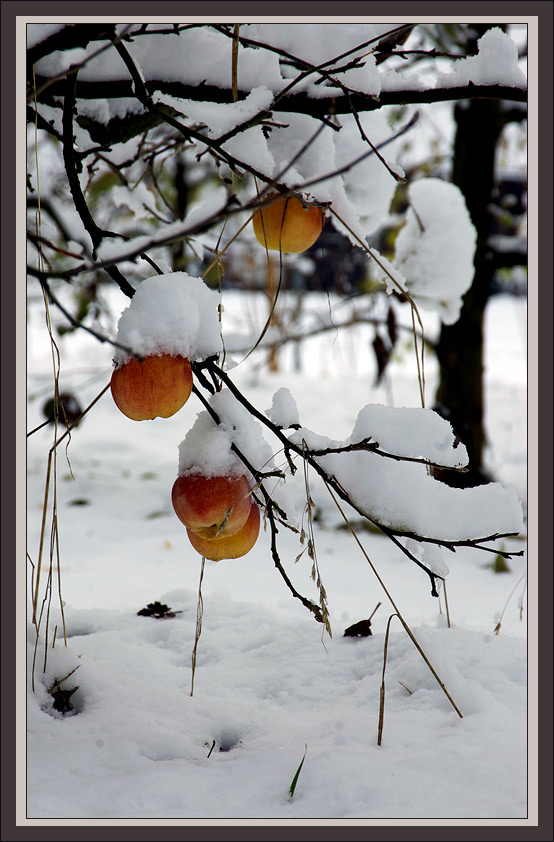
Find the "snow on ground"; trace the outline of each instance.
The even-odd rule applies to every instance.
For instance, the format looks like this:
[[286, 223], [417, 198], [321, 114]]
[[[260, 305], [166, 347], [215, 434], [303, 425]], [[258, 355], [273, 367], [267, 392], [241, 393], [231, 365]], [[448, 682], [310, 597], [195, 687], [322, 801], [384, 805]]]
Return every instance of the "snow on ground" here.
[[[273, 565], [266, 533], [245, 558], [206, 564], [203, 581], [203, 621], [191, 698], [191, 657], [195, 635], [200, 562], [171, 508], [170, 493], [178, 469], [178, 447], [202, 408], [194, 396], [174, 418], [135, 423], [117, 411], [108, 392], [74, 431], [67, 452], [60, 448], [57, 462], [60, 559], [68, 648], [63, 647], [61, 618], [53, 596], [49, 628], [58, 634], [43, 677], [40, 648], [35, 690], [28, 693], [28, 818], [266, 819], [523, 819], [527, 811], [525, 556], [509, 560], [509, 573], [493, 573], [494, 555], [469, 549], [448, 555], [447, 597], [452, 628], [447, 628], [444, 597], [431, 598], [428, 577], [380, 535], [360, 529], [360, 539], [398, 607], [462, 713], [459, 717], [398, 621], [391, 621], [386, 677], [386, 699], [382, 746], [376, 745], [385, 630], [392, 609], [373, 572], [316, 477], [310, 477], [310, 489], [319, 511], [314, 534], [320, 575], [327, 592], [333, 639], [291, 594]], [[305, 343], [302, 370], [295, 370], [293, 351], [282, 351], [280, 372], [268, 373], [263, 350], [229, 373], [260, 410], [270, 409], [275, 391], [286, 385], [297, 403], [300, 423], [336, 440], [349, 437], [360, 407], [370, 402], [418, 407], [415, 365], [408, 348], [392, 363], [388, 381], [374, 389], [369, 328], [359, 327], [348, 335], [329, 333]], [[526, 305], [524, 299], [493, 297], [487, 310], [486, 381], [488, 460], [500, 482], [513, 483], [526, 504]], [[61, 387], [73, 388], [85, 406], [110, 379], [112, 351], [82, 332], [58, 340], [62, 351]], [[28, 334], [28, 430], [42, 422], [40, 407], [51, 393], [51, 366], [42, 315], [34, 307]], [[34, 562], [37, 558], [47, 453], [52, 441], [52, 429], [43, 428], [28, 439], [28, 550]], [[300, 548], [298, 537], [284, 529], [279, 532], [281, 559], [297, 590], [317, 601], [307, 552], [295, 563]], [[266, 314], [255, 296], [227, 291], [224, 312], [231, 326]], [[71, 714], [55, 713], [44, 687], [78, 667], [65, 686], [78, 685]], [[369, 638], [343, 637], [346, 626], [368, 617], [380, 601]], [[138, 611], [157, 599], [179, 613], [165, 619], [137, 616]], [[429, 355], [426, 368], [428, 401], [432, 398], [436, 369]], [[302, 514], [302, 484], [291, 484], [290, 494]], [[292, 799], [288, 790], [306, 749], [306, 755]], [[503, 542], [507, 550], [524, 548], [523, 540]], [[326, 312], [327, 300], [314, 294], [312, 300]], [[29, 651], [32, 659], [34, 632], [29, 624]], [[128, 302], [118, 297], [115, 316]]]

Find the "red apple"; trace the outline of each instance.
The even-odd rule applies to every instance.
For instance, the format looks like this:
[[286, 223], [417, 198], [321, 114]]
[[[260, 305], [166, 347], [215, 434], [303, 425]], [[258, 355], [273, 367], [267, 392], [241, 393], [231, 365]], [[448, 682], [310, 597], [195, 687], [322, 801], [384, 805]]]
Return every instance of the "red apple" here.
[[163, 354], [147, 356], [141, 361], [133, 358], [113, 371], [111, 381], [111, 390], [114, 401], [123, 414], [135, 421], [151, 420], [157, 417], [167, 418], [175, 414], [189, 398], [192, 388], [192, 373], [190, 363], [186, 358], [178, 355]]
[[277, 250], [286, 253], [301, 253], [315, 243], [322, 231], [324, 220], [324, 216], [322, 208], [314, 206], [306, 208], [297, 198], [291, 196], [278, 198], [270, 204], [256, 211], [253, 217], [253, 226], [256, 237], [263, 246], [270, 250]]
[[255, 544], [258, 537], [260, 525], [260, 513], [257, 504], [252, 501], [248, 519], [242, 528], [232, 535], [216, 538], [211, 540], [204, 538], [187, 528], [187, 533], [192, 546], [199, 553], [207, 559], [218, 561], [224, 559], [238, 558], [247, 554]]
[[250, 483], [245, 475], [208, 477], [198, 473], [184, 476], [178, 476], [172, 488], [172, 501], [175, 512], [183, 524], [200, 538], [207, 539], [221, 538], [233, 535], [243, 527], [249, 515], [252, 502], [250, 492]]

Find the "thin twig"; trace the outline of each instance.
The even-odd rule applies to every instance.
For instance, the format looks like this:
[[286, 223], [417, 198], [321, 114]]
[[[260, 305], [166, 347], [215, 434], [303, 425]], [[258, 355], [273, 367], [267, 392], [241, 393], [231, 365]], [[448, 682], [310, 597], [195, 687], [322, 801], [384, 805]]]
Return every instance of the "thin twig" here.
[[133, 349], [116, 341], [86, 325], [71, 315], [67, 309], [61, 303], [54, 294], [45, 278], [39, 278], [39, 282], [43, 288], [50, 302], [55, 305], [70, 323], [74, 327], [82, 329], [86, 331], [100, 342], [109, 344], [124, 351], [130, 355], [138, 359], [142, 359]]
[[385, 458], [389, 458], [395, 461], [407, 462], [421, 464], [431, 467], [440, 468], [440, 470], [451, 470], [463, 473], [467, 472], [468, 468], [461, 466], [440, 466], [432, 461], [422, 458], [395, 454], [381, 450], [378, 441], [371, 441], [371, 437], [367, 437], [358, 442], [349, 443], [343, 446], [326, 448], [317, 450], [310, 450], [311, 457], [320, 457], [333, 454], [362, 451], [363, 452], [370, 452]]
[[[63, 156], [65, 168], [74, 205], [86, 230], [91, 238], [94, 250], [98, 247], [105, 236], [117, 236], [110, 232], [104, 231], [97, 226], [91, 214], [81, 189], [73, 149], [73, 112], [75, 105], [75, 90], [77, 71], [67, 76], [62, 119], [63, 135]], [[134, 289], [124, 277], [116, 266], [112, 265], [105, 270], [120, 287], [123, 292], [131, 298], [134, 294]]]
[[234, 103], [238, 100], [238, 64], [239, 42], [239, 38], [240, 24], [235, 24], [233, 33], [232, 52], [232, 94]]

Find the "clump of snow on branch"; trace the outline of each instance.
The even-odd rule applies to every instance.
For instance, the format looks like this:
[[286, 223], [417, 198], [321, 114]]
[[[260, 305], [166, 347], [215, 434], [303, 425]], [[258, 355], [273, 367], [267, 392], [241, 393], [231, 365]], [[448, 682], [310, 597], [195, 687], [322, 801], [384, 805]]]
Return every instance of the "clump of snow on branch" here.
[[[137, 354], [144, 356], [165, 354], [180, 355], [190, 360], [203, 359], [219, 352], [222, 347], [218, 311], [220, 297], [218, 293], [209, 289], [200, 278], [191, 277], [186, 272], [173, 272], [142, 280], [129, 306], [123, 311], [118, 324], [117, 342]], [[131, 357], [125, 350], [117, 348], [114, 357], [115, 366], [121, 366]]]
[[476, 233], [468, 213], [462, 193], [457, 186], [439, 179], [429, 178], [414, 182], [409, 188], [410, 204], [405, 225], [398, 234], [395, 245], [395, 264], [406, 278], [408, 290], [426, 309], [439, 310], [443, 323], [452, 324], [457, 320], [462, 303], [462, 297], [471, 285], [474, 272], [473, 261], [476, 242]]
[[211, 397], [210, 406], [219, 418], [219, 425], [207, 410], [201, 412], [179, 447], [179, 475], [201, 473], [206, 476], [223, 475], [234, 475], [247, 473], [247, 469], [237, 453], [232, 448], [233, 444], [245, 456], [254, 469], [267, 470], [274, 468], [271, 449], [263, 437], [260, 425], [243, 405], [225, 388]]
[[273, 156], [266, 139], [260, 126], [254, 126], [234, 136], [224, 143], [222, 148], [225, 152], [234, 157], [239, 161], [243, 162], [263, 173], [272, 173], [276, 170]]
[[256, 469], [265, 471], [274, 469], [273, 458], [273, 451], [264, 438], [260, 424], [251, 414], [249, 410], [226, 388], [211, 397], [210, 404], [218, 415], [222, 424], [229, 433], [234, 444]]
[[[394, 24], [305, 23], [301, 24], [259, 23], [241, 25], [240, 36], [288, 53], [298, 60], [299, 67], [280, 63], [278, 53], [260, 47], [239, 44], [237, 66], [239, 91], [250, 92], [261, 86], [276, 95], [298, 77], [293, 91], [314, 97], [343, 96], [342, 90], [325, 77], [326, 73], [337, 73], [337, 77], [349, 90], [376, 97], [384, 89], [401, 88], [413, 90], [426, 90], [430, 87], [451, 87], [468, 84], [500, 84], [524, 88], [527, 80], [517, 63], [517, 47], [510, 37], [499, 28], [487, 31], [479, 41], [479, 55], [456, 61], [451, 72], [437, 72], [434, 83], [429, 84], [429, 69], [422, 75], [412, 70], [405, 72], [377, 66], [373, 51], [380, 38], [398, 27]], [[150, 23], [149, 32], [125, 42], [134, 62], [146, 81], [177, 82], [188, 85], [210, 85], [222, 88], [230, 88], [232, 38], [205, 25], [176, 33], [156, 34], [156, 26]], [[38, 75], [54, 76], [65, 72], [72, 66], [87, 59], [79, 74], [82, 81], [123, 80], [128, 78], [128, 72], [120, 56], [114, 50], [106, 50], [95, 56], [105, 42], [96, 41], [83, 48], [61, 50], [40, 59], [35, 66]], [[118, 25], [115, 30], [121, 35], [129, 29], [128, 25]], [[340, 69], [355, 60], [358, 65], [345, 71]], [[242, 122], [240, 106], [236, 109], [237, 123]], [[31, 33], [30, 44], [36, 43], [38, 35]], [[335, 62], [344, 52], [349, 54]], [[57, 31], [64, 27], [55, 25]], [[320, 70], [308, 70], [320, 66]]]
[[372, 520], [397, 531], [411, 533], [446, 541], [462, 541], [498, 534], [519, 533], [523, 526], [522, 509], [515, 490], [496, 483], [465, 489], [452, 488], [430, 477], [423, 465], [406, 462], [395, 462], [375, 454], [363, 453], [344, 453], [320, 457], [320, 463], [330, 475], [334, 475], [357, 507]]
[[[321, 23], [285, 24], [257, 23], [241, 27], [241, 33], [257, 41], [283, 50], [309, 65], [319, 66], [327, 64], [321, 71], [330, 70], [351, 63], [355, 57], [359, 60], [360, 66], [341, 72], [339, 78], [345, 86], [369, 95], [378, 95], [380, 91], [380, 75], [371, 51], [371, 45], [355, 49], [359, 45], [371, 40], [376, 44], [379, 37], [390, 31], [395, 26], [388, 24], [344, 24], [337, 25]], [[306, 90], [312, 97], [323, 97], [337, 93], [337, 88], [325, 81], [321, 84], [315, 84], [320, 75], [315, 72], [310, 74], [295, 87], [296, 91]], [[334, 63], [335, 58], [353, 49], [353, 53]], [[298, 74], [298, 70], [290, 68], [288, 72], [291, 78]], [[332, 26], [332, 37], [329, 37], [329, 26]], [[287, 73], [285, 65], [281, 72]]]
[[513, 40], [497, 26], [486, 31], [478, 42], [478, 54], [461, 59], [455, 63], [452, 71], [438, 73], [436, 81], [436, 87], [453, 87], [464, 86], [470, 83], [478, 85], [503, 85], [519, 88], [526, 88], [527, 80], [524, 73], [518, 65], [518, 56], [517, 47]]
[[369, 404], [359, 411], [349, 442], [358, 442], [368, 437], [377, 442], [381, 450], [403, 457], [414, 458], [422, 458], [446, 467], [462, 467], [467, 464], [468, 456], [465, 446], [456, 442], [450, 423], [430, 409], [418, 408], [392, 407], [377, 404]]
[[266, 414], [271, 421], [278, 426], [286, 429], [299, 424], [299, 416], [296, 402], [288, 388], [282, 387], [275, 392], [272, 399], [272, 405], [270, 409], [266, 410]]
[[438, 591], [442, 586], [442, 580], [449, 574], [449, 569], [443, 559], [443, 554], [444, 550], [438, 546], [433, 544], [423, 544], [411, 539], [407, 539], [405, 545], [406, 549], [426, 567], [430, 571], [440, 577], [436, 584]]
[[244, 98], [232, 103], [210, 103], [183, 99], [160, 92], [156, 92], [153, 96], [153, 101], [159, 104], [164, 104], [174, 107], [188, 118], [197, 124], [207, 126], [207, 137], [217, 138], [241, 124], [255, 117], [258, 113], [269, 108], [273, 100], [273, 93], [264, 86], [253, 88]]
[[378, 279], [385, 285], [388, 295], [394, 291], [403, 293], [407, 293], [407, 283], [406, 279], [400, 271], [383, 255], [374, 248], [369, 248], [368, 252], [372, 258], [374, 265], [374, 270]]
[[[273, 177], [279, 176], [280, 180], [288, 186], [299, 186], [304, 182], [318, 179], [333, 172], [335, 168], [335, 149], [332, 129], [322, 126], [320, 122], [307, 115], [288, 113], [284, 117], [285, 127], [273, 129], [266, 143], [275, 163], [275, 170], [267, 174]], [[307, 188], [310, 194], [320, 201], [328, 201], [332, 198], [329, 187], [333, 180], [326, 179]]]
[[[365, 235], [374, 233], [389, 213], [389, 208], [397, 186], [396, 180], [383, 164], [376, 154], [370, 154], [354, 167], [342, 174], [342, 179], [347, 196], [359, 217], [359, 221]], [[391, 137], [391, 130], [382, 112], [370, 112], [359, 115], [361, 130], [351, 114], [340, 118], [341, 128], [335, 139], [335, 162], [338, 168], [346, 165], [365, 153], [369, 152], [370, 148], [362, 136], [361, 129], [376, 148]], [[398, 142], [391, 142], [380, 152], [386, 159], [394, 154], [398, 147]], [[388, 161], [394, 170], [398, 165]]]
[[239, 458], [232, 450], [232, 441], [228, 431], [222, 426], [218, 426], [207, 411], [202, 411], [198, 415], [196, 420], [179, 446], [178, 474], [182, 476], [198, 474], [209, 477], [216, 476], [237, 476], [244, 473], [245, 469]]
[[26, 39], [27, 49], [30, 49], [57, 32], [61, 31], [66, 24], [60, 23], [49, 24], [43, 23], [36, 24], [26, 23]]
[[[230, 86], [232, 40], [207, 26], [198, 26], [189, 31], [159, 35], [152, 29], [150, 33], [125, 42], [134, 61], [147, 81], [153, 80], [194, 85], [205, 84], [226, 88]], [[271, 90], [279, 90], [283, 85], [283, 78], [279, 68], [278, 56], [267, 51], [240, 48], [239, 89], [248, 91], [260, 84], [260, 79]], [[114, 50], [108, 50], [88, 62], [79, 73], [83, 81], [120, 80], [128, 79], [128, 72], [120, 56]], [[83, 50], [70, 50], [43, 58], [37, 65], [37, 73], [57, 73], [56, 62], [63, 61], [66, 70], [76, 59], [82, 60], [82, 54], [92, 55], [103, 42], [96, 42]], [[117, 30], [120, 35], [127, 29], [127, 25], [118, 25]]]
[[[434, 479], [423, 464], [393, 460], [368, 451], [345, 451], [314, 457], [328, 475], [335, 478], [358, 509], [369, 518], [393, 530], [446, 541], [462, 541], [504, 533], [518, 533], [523, 527], [522, 508], [515, 490], [497, 483], [462, 489], [453, 488]], [[370, 436], [379, 442], [381, 450], [410, 458], [426, 459], [449, 467], [463, 465], [468, 459], [464, 448], [456, 444], [450, 425], [431, 410], [378, 407], [370, 405], [360, 411], [352, 434], [346, 441], [336, 442], [302, 427], [289, 436], [290, 440], [299, 445], [305, 444], [310, 451], [348, 447]]]

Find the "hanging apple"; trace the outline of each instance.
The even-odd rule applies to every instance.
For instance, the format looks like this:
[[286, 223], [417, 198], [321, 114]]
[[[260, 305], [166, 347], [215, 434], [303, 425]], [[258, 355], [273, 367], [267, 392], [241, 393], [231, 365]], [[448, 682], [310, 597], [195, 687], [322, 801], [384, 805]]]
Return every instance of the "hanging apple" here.
[[243, 527], [249, 517], [252, 504], [249, 481], [245, 475], [231, 476], [206, 476], [200, 473], [194, 473], [183, 476], [178, 476], [172, 488], [172, 502], [176, 515], [188, 529], [204, 539], [224, 538], [233, 535]]
[[314, 206], [305, 207], [300, 200], [292, 196], [285, 196], [279, 198], [255, 212], [253, 219], [253, 225], [255, 236], [264, 248], [271, 250], [276, 250], [286, 253], [302, 253], [315, 243], [321, 233], [324, 222], [324, 213], [321, 207]]
[[260, 512], [256, 503], [252, 501], [248, 518], [244, 526], [232, 535], [216, 538], [209, 540], [187, 529], [189, 539], [194, 549], [205, 558], [215, 561], [242, 557], [252, 549], [258, 538], [260, 526]]
[[192, 373], [190, 363], [187, 359], [178, 355], [163, 354], [146, 356], [143, 360], [132, 358], [122, 365], [114, 369], [111, 379], [111, 390], [114, 401], [123, 414], [133, 420], [151, 420], [157, 417], [167, 418], [175, 414], [187, 402], [192, 390]]

